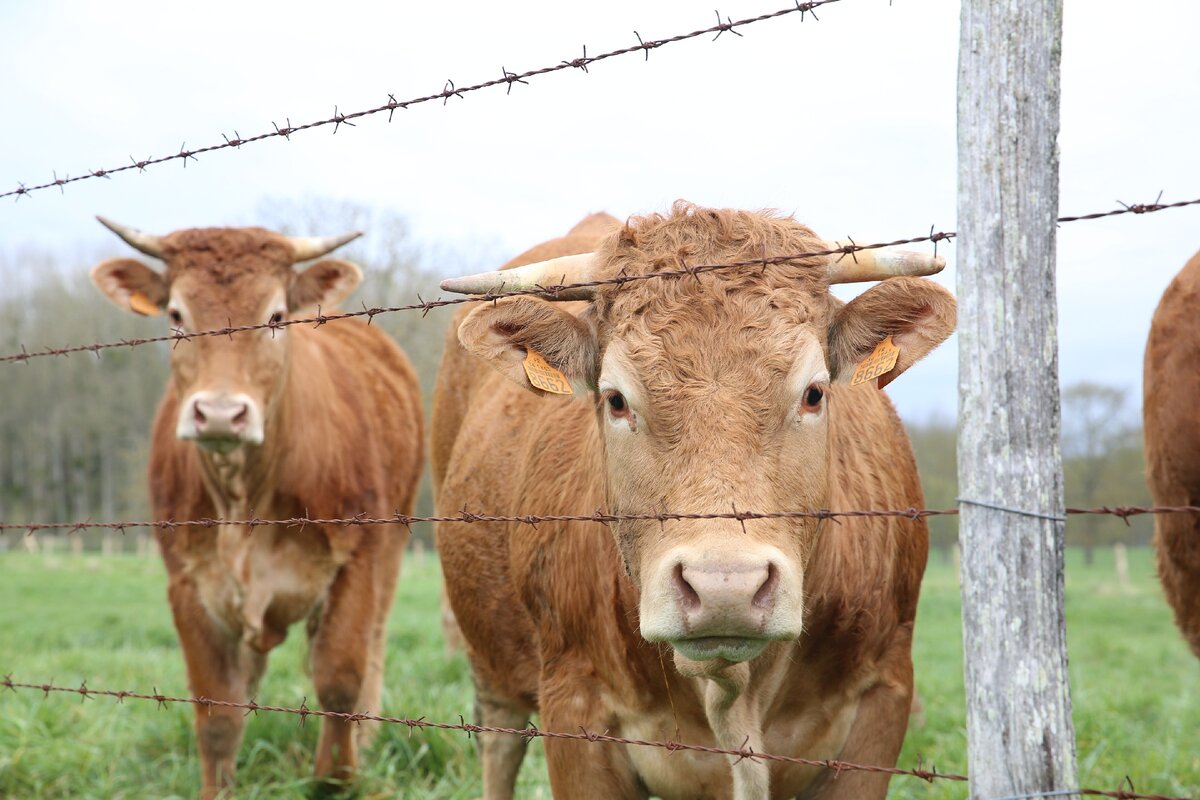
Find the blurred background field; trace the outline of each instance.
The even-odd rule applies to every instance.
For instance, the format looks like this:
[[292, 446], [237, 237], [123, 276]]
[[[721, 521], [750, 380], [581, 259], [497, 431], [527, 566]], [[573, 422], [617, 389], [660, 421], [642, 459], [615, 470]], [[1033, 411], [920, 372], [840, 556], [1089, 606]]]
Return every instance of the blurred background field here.
[[[1127, 584], [1119, 580], [1111, 548], [1098, 548], [1089, 567], [1080, 548], [1068, 551], [1067, 613], [1070, 666], [1082, 786], [1114, 790], [1128, 775], [1137, 791], [1186, 796], [1200, 794], [1200, 669], [1175, 630], [1153, 574], [1152, 554], [1145, 548], [1130, 548]], [[183, 666], [165, 599], [165, 575], [157, 556], [40, 554], [11, 549], [0, 557], [0, 652], [14, 680], [51, 680], [62, 685], [186, 694]], [[200, 787], [189, 707], [134, 700], [91, 699], [24, 691], [0, 693], [0, 798], [96, 798], [193, 797]], [[431, 554], [408, 557], [389, 627], [385, 714], [452, 722], [473, 719], [470, 675], [462, 656], [446, 657], [438, 617], [439, 566]], [[926, 575], [915, 638], [916, 681], [924, 709], [911, 725], [899, 766], [962, 771], [966, 763], [958, 585], [954, 563], [934, 553]], [[365, 757], [358, 798], [473, 798], [482, 790], [474, 742], [456, 731], [414, 731], [389, 724]], [[301, 727], [294, 715], [261, 713], [250, 719], [239, 759], [239, 798], [305, 798], [314, 789], [308, 778], [318, 728], [313, 720]], [[297, 630], [273, 655], [257, 701], [295, 707], [313, 692], [302, 668], [303, 632]], [[890, 796], [898, 798], [965, 798], [964, 784], [893, 778]], [[549, 797], [541, 742], [533, 742], [521, 775], [519, 797]]]

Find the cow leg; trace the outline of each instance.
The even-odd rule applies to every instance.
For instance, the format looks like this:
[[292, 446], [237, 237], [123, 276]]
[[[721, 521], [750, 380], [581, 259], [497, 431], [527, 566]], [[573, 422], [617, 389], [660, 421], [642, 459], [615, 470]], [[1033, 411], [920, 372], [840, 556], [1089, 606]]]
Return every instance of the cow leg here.
[[[905, 736], [912, 707], [914, 693], [912, 679], [911, 636], [900, 633], [902, 641], [894, 645], [884, 672], [885, 677], [862, 697], [851, 732], [839, 758], [854, 763], [887, 766], [895, 765]], [[808, 795], [826, 800], [884, 799], [887, 794], [890, 775], [860, 771], [830, 772], [826, 770], [817, 789]]]
[[[616, 800], [641, 800], [647, 797], [625, 748], [613, 745], [599, 745], [586, 741], [547, 738], [543, 740], [553, 797], [601, 797]], [[577, 732], [581, 730], [602, 732], [610, 727], [600, 699], [591, 687], [595, 686], [594, 670], [583, 666], [577, 671], [564, 669], [561, 662], [542, 675], [543, 693], [538, 703], [544, 730]]]
[[[386, 639], [386, 612], [381, 612], [380, 618], [374, 624], [367, 657], [365, 676], [362, 683], [357, 710], [378, 714], [382, 712], [382, 701]], [[360, 753], [369, 747], [378, 731], [380, 723], [373, 721], [364, 721], [357, 724], [355, 731], [356, 747]]]
[[[516, 780], [527, 748], [527, 740], [523, 737], [511, 734], [491, 733], [481, 733], [477, 736], [480, 742], [483, 778], [483, 800], [510, 800], [514, 797]], [[525, 729], [529, 722], [529, 712], [519, 708], [476, 683], [476, 715], [481, 726]]]
[[[248, 659], [240, 642], [216, 624], [201, 603], [190, 579], [172, 581], [168, 594], [187, 669], [189, 689], [193, 696], [238, 703], [246, 702], [249, 685], [261, 672], [264, 660], [261, 656]], [[236, 759], [244, 732], [244, 713], [238, 709], [215, 706], [195, 706], [195, 728], [202, 769], [202, 799], [213, 800], [234, 785]]]
[[[376, 649], [382, 622], [376, 598], [377, 592], [369, 559], [356, 558], [341, 568], [331, 585], [311, 642], [310, 656], [313, 679], [319, 701], [324, 710], [350, 714], [365, 710], [360, 704], [369, 679], [382, 680], [382, 667], [377, 667], [378, 675], [372, 675], [372, 651]], [[359, 723], [328, 717], [322, 719], [315, 765], [316, 777], [341, 781], [351, 779], [359, 763], [354, 730]]]

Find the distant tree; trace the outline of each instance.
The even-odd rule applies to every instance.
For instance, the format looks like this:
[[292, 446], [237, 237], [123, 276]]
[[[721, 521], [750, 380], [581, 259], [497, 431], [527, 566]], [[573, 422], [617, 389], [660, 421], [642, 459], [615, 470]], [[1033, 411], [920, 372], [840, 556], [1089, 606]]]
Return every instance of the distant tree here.
[[[1062, 395], [1062, 439], [1067, 505], [1081, 507], [1140, 503], [1147, 499], [1141, 450], [1141, 432], [1134, 414], [1128, 407], [1127, 389], [1090, 382], [1080, 382], [1064, 388]], [[1141, 540], [1146, 521], [1139, 520], [1137, 529], [1131, 529], [1117, 518], [1092, 515], [1072, 516], [1068, 523], [1067, 542], [1084, 547], [1085, 563], [1091, 566], [1097, 545], [1121, 540]]]
[[[1086, 382], [1069, 386], [1063, 391], [1062, 402], [1065, 492], [1068, 506], [1089, 508], [1106, 505], [1147, 505], [1151, 502], [1145, 482], [1140, 426], [1134, 409], [1129, 408], [1127, 389]], [[957, 498], [956, 427], [951, 420], [932, 418], [924, 422], [905, 424], [915, 453], [928, 508], [954, 507]], [[1093, 564], [1095, 547], [1118, 542], [1147, 545], [1153, 531], [1150, 517], [1132, 517], [1128, 523], [1113, 516], [1071, 515], [1067, 528], [1068, 544], [1084, 548], [1085, 563]], [[929, 519], [932, 544], [947, 558], [957, 537], [957, 517], [933, 517]]]
[[[36, 358], [24, 364], [0, 364], [0, 519], [7, 521], [66, 521], [76, 519], [141, 518], [146, 512], [144, 459], [134, 461], [133, 454], [142, 450], [166, 372], [165, 347], [150, 345], [133, 350], [113, 349], [98, 354], [78, 353], [62, 358]], [[0, 272], [7, 290], [0, 298], [0, 348], [6, 354], [21, 350], [147, 336], [161, 332], [154, 322], [118, 311], [93, 288], [86, 272], [97, 259], [71, 259], [45, 251], [26, 249], [0, 254]]]

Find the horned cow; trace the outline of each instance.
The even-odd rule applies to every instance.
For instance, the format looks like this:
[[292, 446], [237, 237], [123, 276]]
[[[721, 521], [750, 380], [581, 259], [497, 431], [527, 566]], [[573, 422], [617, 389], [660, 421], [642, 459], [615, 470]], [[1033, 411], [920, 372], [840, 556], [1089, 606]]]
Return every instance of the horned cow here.
[[[1200, 419], [1195, 410], [1200, 391], [1200, 325], [1197, 321], [1197, 304], [1200, 299], [1200, 253], [1195, 254], [1166, 289], [1153, 316], [1145, 353], [1143, 392], [1144, 442], [1147, 480], [1155, 504], [1169, 506], [1200, 505]], [[1193, 514], [1156, 514], [1154, 539], [1159, 576], [1178, 625], [1194, 653], [1200, 658], [1200, 518]]]
[[[348, 320], [314, 329], [296, 325], [178, 341], [170, 352], [171, 376], [153, 424], [149, 474], [154, 514], [161, 520], [324, 518], [411, 513], [424, 456], [418, 382], [407, 357], [379, 328]], [[156, 535], [168, 574], [168, 594], [193, 696], [241, 703], [252, 697], [271, 650], [284, 640], [292, 623], [305, 620], [310, 640], [309, 664], [321, 708], [342, 712], [378, 711], [382, 687], [385, 628], [408, 531], [400, 526], [242, 526], [221, 524], [160, 529]], [[259, 228], [182, 230], [162, 237], [100, 220], [134, 248], [166, 263], [161, 273], [136, 260], [116, 257], [93, 268], [92, 281], [119, 307], [143, 314], [165, 313], [173, 330], [185, 332], [278, 322], [318, 306], [327, 312], [362, 280], [357, 265], [328, 258], [297, 272], [292, 264], [325, 255], [358, 235], [322, 238], [285, 237]], [[214, 798], [233, 783], [236, 758], [243, 737], [244, 715], [239, 709], [207, 706], [196, 708], [195, 727], [202, 765], [203, 797]], [[349, 779], [372, 729], [343, 720], [324, 718], [314, 768], [319, 777]]]
[[[867, 251], [841, 257], [810, 255], [830, 247], [802, 224], [770, 214], [698, 208], [680, 201], [669, 213], [628, 220], [593, 214], [564, 237], [532, 248], [497, 272], [445, 281], [443, 289], [481, 294], [678, 269], [679, 263], [708, 264], [797, 254], [784, 265], [709, 272], [504, 299], [458, 315], [447, 340], [435, 394], [431, 454], [439, 513], [479, 508], [495, 514], [589, 514], [601, 506], [614, 513], [922, 507], [923, 501], [910, 444], [882, 388], [943, 340], [953, 329], [956, 305], [946, 290], [913, 276], [940, 270], [942, 260], [917, 254]], [[618, 522], [444, 523], [437, 533], [449, 597], [468, 646], [482, 723], [519, 728], [537, 711], [543, 729], [606, 731], [615, 735], [893, 765], [905, 733], [913, 689], [911, 639], [929, 539], [924, 521], [903, 518], [700, 520]], [[653, 749], [546, 740], [547, 759], [554, 796], [631, 798], [884, 797], [889, 776], [856, 772], [836, 776], [816, 768]], [[485, 798], [510, 798], [525, 745], [518, 737], [482, 735]], [[887, 339], [898, 351], [895, 364], [867, 384], [847, 386], [858, 365]], [[525, 361], [539, 355], [574, 396], [555, 396], [531, 382]], [[847, 304], [828, 294], [831, 282], [886, 279]]]

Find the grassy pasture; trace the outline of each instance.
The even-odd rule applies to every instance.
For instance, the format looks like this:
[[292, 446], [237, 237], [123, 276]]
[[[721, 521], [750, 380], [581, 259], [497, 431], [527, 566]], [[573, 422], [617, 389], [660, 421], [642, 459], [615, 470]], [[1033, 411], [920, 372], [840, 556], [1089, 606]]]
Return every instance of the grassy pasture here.
[[[1101, 553], [1094, 568], [1085, 568], [1079, 553], [1069, 552], [1067, 579], [1068, 640], [1082, 785], [1113, 790], [1128, 775], [1137, 791], [1200, 796], [1200, 666], [1180, 641], [1154, 578], [1150, 552], [1131, 550], [1131, 587], [1118, 587], [1110, 553]], [[41, 556], [10, 552], [0, 555], [0, 672], [19, 680], [141, 691], [186, 695], [183, 668], [164, 595], [165, 575], [157, 558]], [[23, 692], [0, 693], [0, 798], [99, 798], [194, 797], [199, 785], [190, 708], [130, 700], [124, 702]], [[472, 717], [471, 684], [465, 661], [444, 656], [437, 611], [439, 571], [433, 558], [420, 563], [409, 559], [390, 622], [385, 713], [449, 722]], [[911, 726], [899, 766], [932, 765], [945, 772], [966, 770], [959, 599], [954, 568], [934, 557], [926, 575], [916, 635], [916, 671], [925, 717]], [[480, 793], [480, 774], [473, 744], [461, 732], [414, 732], [386, 725], [365, 760], [357, 797], [470, 798]], [[249, 719], [239, 764], [239, 798], [302, 798], [311, 795], [309, 775], [317, 728], [313, 721], [300, 728], [295, 716], [263, 713]], [[314, 694], [302, 668], [303, 636], [299, 629], [274, 653], [258, 697], [263, 703], [293, 706]], [[897, 798], [958, 798], [967, 795], [963, 784], [897, 777], [890, 794]], [[521, 775], [519, 797], [550, 797], [540, 742], [532, 743]]]

